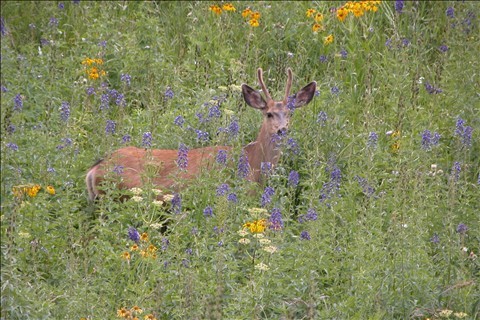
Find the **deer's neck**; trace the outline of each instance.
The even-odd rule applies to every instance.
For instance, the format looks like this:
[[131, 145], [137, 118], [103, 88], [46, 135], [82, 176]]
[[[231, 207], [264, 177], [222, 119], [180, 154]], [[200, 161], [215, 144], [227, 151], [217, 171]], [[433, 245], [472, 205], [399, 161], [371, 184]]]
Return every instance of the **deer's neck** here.
[[279, 144], [273, 139], [272, 135], [268, 133], [266, 129], [262, 126], [260, 130], [259, 134], [256, 140], [247, 145], [243, 149], [247, 156], [249, 165], [250, 167], [250, 171], [248, 179], [257, 182], [261, 182], [261, 166], [262, 162], [270, 162], [273, 168], [277, 164], [280, 156]]

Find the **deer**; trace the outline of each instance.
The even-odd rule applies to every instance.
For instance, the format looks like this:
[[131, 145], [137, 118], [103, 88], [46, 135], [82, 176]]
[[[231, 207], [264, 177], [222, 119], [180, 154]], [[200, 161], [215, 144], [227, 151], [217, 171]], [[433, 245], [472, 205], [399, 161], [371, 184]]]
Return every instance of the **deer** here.
[[[89, 200], [93, 201], [104, 193], [99, 187], [106, 180], [106, 176], [111, 170], [112, 166], [122, 166], [121, 178], [116, 188], [124, 189], [141, 188], [144, 184], [145, 171], [149, 165], [157, 168], [154, 176], [151, 181], [153, 185], [161, 190], [180, 190], [186, 186], [177, 182], [178, 180], [187, 182], [198, 177], [202, 170], [212, 170], [216, 156], [220, 150], [230, 151], [233, 147], [227, 146], [214, 146], [198, 148], [189, 150], [187, 156], [188, 162], [187, 169], [181, 170], [177, 164], [178, 150], [137, 148], [132, 146], [116, 149], [107, 159], [101, 159], [88, 170], [85, 178]], [[293, 77], [291, 68], [287, 68], [287, 81], [283, 100], [273, 100], [263, 80], [263, 70], [258, 67], [257, 72], [258, 80], [265, 98], [257, 91], [246, 84], [242, 84], [241, 88], [243, 97], [247, 105], [262, 112], [263, 120], [256, 139], [242, 148], [242, 152], [248, 162], [248, 174], [245, 179], [260, 184], [262, 179], [261, 170], [262, 163], [270, 162], [273, 168], [277, 165], [281, 154], [279, 141], [273, 136], [284, 134], [288, 128], [293, 105], [295, 109], [307, 105], [314, 97], [316, 90], [315, 80], [304, 87], [294, 95], [293, 102], [289, 100]], [[174, 179], [175, 175], [181, 179]]]

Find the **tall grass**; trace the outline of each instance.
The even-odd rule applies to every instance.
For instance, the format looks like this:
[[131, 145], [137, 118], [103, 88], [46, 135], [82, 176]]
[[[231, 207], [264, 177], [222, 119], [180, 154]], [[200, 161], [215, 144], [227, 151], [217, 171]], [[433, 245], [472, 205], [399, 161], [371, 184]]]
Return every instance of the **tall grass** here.
[[[479, 318], [480, 184], [479, 22], [477, 2], [383, 2], [357, 18], [352, 11], [342, 22], [334, 9], [349, 6], [344, 2], [232, 2], [236, 10], [216, 13], [210, 8], [227, 4], [214, 2], [46, 2], [6, 1], [1, 3], [1, 319], [109, 319], [132, 316], [168, 319], [390, 319]], [[124, 145], [177, 149], [182, 144], [192, 148], [213, 145], [234, 146], [226, 166], [217, 163], [215, 170], [204, 172], [172, 201], [159, 206], [151, 186], [145, 185], [137, 197], [125, 202], [116, 202], [118, 174], [112, 171], [106, 196], [93, 205], [88, 203], [83, 177], [92, 163]], [[314, 79], [320, 90], [310, 105], [294, 111], [280, 163], [252, 196], [252, 185], [237, 176], [237, 162], [242, 146], [255, 139], [262, 114], [245, 106], [239, 88], [243, 82], [257, 88], [256, 68], [264, 69], [266, 83], [275, 97], [284, 91], [286, 66], [293, 68], [295, 91]], [[257, 28], [241, 13], [247, 8], [260, 13]], [[267, 186], [274, 190], [270, 200], [262, 204], [261, 197]], [[282, 226], [273, 230], [270, 223], [280, 211]], [[223, 129], [239, 124], [239, 132], [236, 136]], [[292, 171], [299, 172], [298, 184], [288, 176]], [[198, 136], [196, 130], [208, 133], [207, 139]], [[221, 184], [228, 184], [228, 190], [222, 193]], [[307, 18], [308, 8], [317, 11]], [[155, 168], [144, 173], [151, 178]]]

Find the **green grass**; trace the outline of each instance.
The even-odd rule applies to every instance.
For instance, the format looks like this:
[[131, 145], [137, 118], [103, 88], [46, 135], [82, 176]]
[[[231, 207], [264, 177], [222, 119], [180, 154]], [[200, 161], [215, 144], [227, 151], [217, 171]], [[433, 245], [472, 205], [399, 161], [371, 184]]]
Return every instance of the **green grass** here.
[[[405, 2], [402, 14], [395, 10], [395, 2], [381, 2], [377, 12], [368, 12], [357, 18], [351, 14], [341, 23], [329, 9], [345, 2], [233, 2], [237, 12], [212, 13], [208, 7], [216, 2], [62, 2], [50, 2], [2, 1], [1, 6], [1, 319], [115, 319], [120, 308], [138, 306], [158, 319], [420, 319], [455, 318], [478, 319], [480, 306], [480, 167], [479, 4], [473, 1]], [[94, 205], [88, 204], [84, 178], [92, 163], [124, 145], [141, 146], [144, 133], [152, 134], [152, 148], [177, 149], [182, 142], [190, 148], [214, 145], [232, 145], [235, 156], [230, 167], [204, 173], [180, 194], [182, 205], [179, 215], [167, 206], [154, 206], [154, 194], [145, 185], [142, 201], [115, 202], [115, 173], [106, 196]], [[273, 95], [280, 98], [286, 81], [285, 69], [290, 66], [294, 73], [293, 92], [315, 79], [319, 93], [309, 105], [294, 112], [288, 134], [298, 145], [298, 153], [285, 146], [281, 162], [256, 195], [249, 194], [250, 184], [236, 176], [236, 160], [242, 146], [256, 138], [262, 113], [246, 107], [238, 87], [244, 82], [257, 89], [256, 68], [264, 69], [267, 86]], [[246, 222], [269, 216], [275, 207], [282, 212], [283, 229], [241, 236], [238, 232]], [[128, 237], [129, 226], [149, 235], [148, 242], [140, 242], [141, 249], [152, 243], [157, 249], [155, 257], [142, 257]], [[275, 189], [267, 215], [252, 214], [247, 210], [261, 206], [260, 198], [266, 185]], [[107, 73], [98, 79], [90, 79], [82, 62], [87, 58], [104, 60], [98, 67]], [[207, 116], [212, 100], [220, 97], [221, 116], [200, 123], [197, 113]], [[305, 16], [309, 7], [323, 13], [323, 31], [312, 33], [313, 17]], [[14, 195], [19, 186], [37, 184], [43, 187], [35, 197]], [[251, 27], [241, 13], [248, 7], [260, 12], [259, 27]], [[216, 194], [216, 188], [226, 182], [239, 199], [236, 203]], [[238, 119], [240, 134], [233, 139], [217, 130]], [[422, 148], [424, 130], [440, 134], [438, 144]], [[105, 109], [100, 97], [114, 89], [123, 96], [124, 105], [113, 97]], [[287, 179], [292, 170], [299, 172], [300, 183], [294, 188]], [[203, 143], [189, 127], [209, 133], [209, 140]], [[315, 210], [318, 219], [300, 222], [309, 209]], [[107, 119], [115, 122], [114, 133], [106, 133]], [[180, 114], [186, 120], [183, 128], [173, 123]], [[207, 219], [202, 212], [210, 205], [214, 215]], [[167, 221], [169, 231], [161, 233], [158, 225]], [[371, 132], [378, 136], [375, 146], [368, 142]], [[325, 36], [334, 35], [333, 44], [324, 44]], [[164, 97], [168, 87], [175, 93], [172, 99]], [[125, 74], [132, 76], [130, 86], [121, 77]], [[276, 253], [265, 252], [265, 246], [275, 246]], [[69, 116], [59, 108], [68, 102]], [[301, 233], [307, 230], [311, 240], [303, 240]], [[47, 192], [48, 184], [56, 190], [55, 196]], [[449, 7], [454, 9], [453, 18], [446, 14]], [[437, 90], [429, 94], [426, 82]], [[122, 139], [128, 133], [132, 141], [124, 143]], [[257, 269], [262, 262], [269, 270]], [[121, 257], [130, 252], [130, 261]], [[244, 237], [249, 244], [238, 243]], [[86, 94], [91, 87], [96, 94]]]

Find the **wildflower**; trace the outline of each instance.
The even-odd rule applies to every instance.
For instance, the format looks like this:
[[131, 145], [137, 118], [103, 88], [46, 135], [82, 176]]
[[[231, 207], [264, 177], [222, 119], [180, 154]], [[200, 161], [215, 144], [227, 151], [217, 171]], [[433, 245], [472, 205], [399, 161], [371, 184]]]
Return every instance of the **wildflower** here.
[[430, 241], [435, 244], [438, 244], [440, 241], [439, 237], [437, 233], [434, 233], [432, 237], [431, 239], [430, 237]]
[[131, 308], [131, 311], [135, 313], [139, 314], [143, 313], [143, 311], [139, 306], [135, 306]]
[[177, 214], [178, 214], [181, 212], [182, 204], [181, 198], [179, 194], [177, 192], [172, 199], [171, 202], [173, 211]]
[[23, 99], [24, 99], [22, 95], [21, 94], [17, 94], [14, 99], [14, 110], [17, 111], [21, 111], [23, 108]]
[[264, 232], [264, 231], [266, 228], [266, 219], [259, 219], [261, 220], [257, 220], [250, 222], [245, 223], [243, 226], [244, 229], [249, 229], [251, 233], [259, 233]]
[[321, 55], [319, 59], [321, 63], [326, 63], [328, 61], [328, 57], [325, 55]]
[[456, 161], [457, 162], [454, 162], [452, 169], [452, 175], [455, 182], [457, 182], [459, 179], [461, 170], [461, 166], [460, 162]]
[[341, 176], [341, 170], [334, 164], [330, 164], [326, 169], [327, 172], [330, 172], [330, 177], [329, 181], [324, 183], [321, 190], [320, 202], [326, 204], [329, 208], [331, 204], [326, 201], [336, 196], [340, 188]]
[[454, 312], [451, 310], [445, 309], [441, 311], [440, 311], [439, 315], [441, 316], [439, 317], [443, 317], [447, 318], [451, 316], [450, 315]]
[[117, 174], [119, 175], [123, 174], [124, 166], [120, 165], [115, 165], [115, 166], [112, 171]]
[[233, 119], [230, 123], [227, 129], [227, 131], [231, 139], [233, 139], [237, 137], [239, 133], [239, 125], [237, 119]]
[[130, 193], [131, 192], [135, 195], [140, 195], [143, 191], [142, 189], [137, 187], [134, 187], [130, 189]]
[[[263, 247], [263, 250], [271, 254], [272, 254], [276, 252], [277, 252], [278, 248], [275, 246], [265, 246], [267, 247]], [[269, 240], [267, 239], [261, 239], [264, 240]]]
[[298, 185], [299, 181], [299, 173], [294, 170], [293, 170], [289, 173], [288, 182], [290, 186], [295, 187]]
[[323, 21], [324, 16], [322, 15], [324, 14], [317, 12], [314, 18], [314, 19], [317, 23], [321, 23], [319, 22]]
[[237, 241], [241, 244], [249, 244], [250, 242], [250, 240], [246, 238], [242, 238]]
[[306, 15], [309, 19], [315, 12], [316, 14], [316, 10], [312, 8], [309, 8], [306, 12]]
[[219, 150], [216, 157], [216, 162], [222, 165], [226, 165], [227, 159], [227, 151], [225, 150]]
[[317, 116], [317, 121], [315, 122], [320, 123], [321, 126], [325, 126], [326, 124], [327, 119], [328, 121], [328, 117], [326, 113], [327, 112], [322, 111], [321, 110]]
[[261, 162], [261, 172], [262, 174], [267, 176], [271, 174], [272, 170], [272, 163], [270, 162]]
[[229, 189], [229, 185], [225, 183], [223, 184], [221, 184], [218, 188], [217, 186], [216, 195], [218, 196], [222, 196], [228, 193]]
[[94, 95], [96, 94], [95, 89], [94, 87], [88, 87], [86, 90], [87, 95], [92, 96], [90, 95]]
[[54, 18], [56, 17], [51, 17], [49, 20], [49, 25], [55, 27], [57, 27], [59, 23], [58, 24], [58, 19]]
[[339, 10], [338, 8], [336, 15], [338, 20], [342, 22], [345, 20], [348, 15], [348, 10], [344, 8], [340, 8]]
[[131, 200], [135, 202], [141, 202], [143, 199], [143, 197], [139, 196], [132, 196]]
[[151, 146], [152, 140], [152, 136], [151, 132], [146, 132], [143, 134], [142, 141], [142, 146], [146, 148], [150, 148]]
[[120, 79], [123, 82], [125, 82], [127, 86], [130, 86], [131, 82], [131, 76], [128, 74], [121, 74]]
[[328, 45], [332, 43], [333, 43], [334, 39], [334, 36], [331, 34], [329, 35], [328, 36], [324, 38], [324, 45]]
[[209, 8], [209, 10], [213, 12], [218, 15], [220, 15], [222, 13], [222, 9], [217, 5], [211, 5]]
[[271, 198], [274, 194], [275, 192], [274, 188], [267, 186], [264, 191], [264, 192], [261, 197], [261, 206], [264, 207], [271, 202]]
[[298, 155], [300, 152], [300, 148], [298, 145], [298, 144], [295, 139], [291, 138], [288, 138], [287, 143], [287, 150], [296, 155]]
[[236, 203], [237, 201], [237, 195], [235, 193], [231, 193], [227, 196], [227, 200], [230, 202]]
[[121, 257], [126, 260], [130, 260], [131, 257], [129, 252], [127, 251], [126, 251], [122, 253]]
[[184, 127], [183, 126], [185, 122], [185, 119], [180, 115], [178, 116], [174, 119], [174, 124], [180, 127]]
[[131, 141], [131, 136], [128, 134], [124, 134], [126, 135], [123, 135], [122, 139], [122, 143], [127, 143]]
[[302, 231], [300, 235], [300, 238], [303, 240], [311, 240], [311, 237], [309, 233], [307, 232], [309, 231]]
[[268, 213], [267, 209], [263, 208], [250, 208], [246, 210], [252, 215], [261, 215], [266, 214]]
[[249, 164], [247, 154], [244, 152], [242, 152], [238, 161], [237, 169], [237, 173], [240, 178], [245, 178], [248, 176], [250, 168], [249, 169]]
[[197, 135], [197, 141], [200, 141], [205, 142], [209, 140], [209, 136], [208, 132], [205, 132], [198, 129], [195, 129], [195, 131]]
[[19, 150], [18, 144], [17, 146], [15, 143], [10, 143], [10, 142], [6, 144], [6, 147], [10, 149], [10, 150], [17, 151]]
[[259, 21], [257, 19], [253, 19], [253, 18], [249, 20], [249, 22], [250, 26], [254, 27], [258, 27], [259, 25]]
[[367, 144], [368, 147], [371, 148], [375, 149], [377, 147], [378, 135], [374, 132], [370, 132], [368, 137]]
[[402, 46], [404, 47], [408, 47], [410, 44], [410, 40], [406, 39], [408, 38], [403, 38], [402, 41]]
[[107, 120], [105, 130], [106, 134], [115, 134], [116, 122], [112, 120]]
[[68, 121], [68, 120], [70, 116], [70, 106], [68, 102], [62, 102], [60, 109], [59, 107], [60, 112], [60, 116], [61, 118], [64, 122]]
[[343, 48], [340, 52], [341, 57], [344, 59], [346, 59], [348, 54], [348, 52], [344, 49]]
[[323, 29], [322, 25], [318, 24], [319, 23], [314, 23], [312, 26], [312, 32], [317, 33], [319, 31], [323, 30]]
[[167, 87], [167, 88], [164, 95], [165, 96], [165, 100], [169, 100], [173, 99], [174, 95], [174, 93], [172, 89], [170, 88], [172, 87]]
[[128, 235], [129, 239], [137, 243], [140, 239], [140, 235], [138, 231], [133, 227], [129, 227], [128, 231]]
[[396, 0], [395, 3], [395, 8], [396, 12], [401, 13], [402, 13], [402, 12], [404, 5], [404, 1], [402, 0]]
[[464, 234], [468, 231], [468, 227], [463, 223], [461, 223], [457, 226], [456, 231], [457, 233]]
[[435, 87], [428, 82], [426, 81], [424, 84], [425, 88], [429, 94], [438, 94], [443, 92], [443, 90]]
[[335, 95], [338, 95], [340, 91], [338, 87], [337, 86], [333, 86], [331, 89], [331, 93]]
[[168, 239], [169, 238], [164, 237], [163, 239], [162, 237], [162, 248], [161, 246], [162, 251], [166, 251], [168, 249], [170, 242]]
[[149, 314], [145, 316], [144, 319], [147, 320], [156, 320], [156, 319], [153, 314]]
[[276, 208], [274, 208], [269, 219], [269, 228], [273, 230], [281, 230], [283, 227], [284, 226], [280, 209]]
[[463, 146], [467, 147], [467, 148], [471, 146], [471, 138], [473, 130], [473, 128], [469, 126], [465, 126], [465, 122], [462, 118], [458, 117], [457, 120], [456, 125], [456, 129], [454, 133], [455, 136], [459, 136], [462, 140], [461, 141], [463, 145]]
[[56, 191], [55, 193], [55, 188], [53, 186], [49, 185], [46, 188], [46, 192], [50, 194], [51, 195], [55, 195]]
[[230, 11], [235, 12], [236, 10], [236, 9], [231, 3], [227, 3], [223, 5], [222, 8], [225, 11]]
[[107, 44], [107, 41], [105, 40], [100, 41], [97, 45], [100, 47], [105, 48], [106, 48]]
[[363, 193], [368, 197], [370, 197], [375, 193], [375, 189], [369, 185], [367, 180], [366, 179], [359, 176], [355, 176], [355, 180], [356, 179], [358, 183], [362, 188]]
[[265, 271], [269, 270], [269, 266], [261, 262], [262, 263], [259, 263], [255, 265], [255, 269], [259, 270], [260, 271]]
[[203, 215], [206, 217], [212, 217], [213, 215], [213, 210], [211, 206], [207, 206], [203, 211]]
[[247, 8], [246, 9], [242, 11], [242, 17], [245, 18], [249, 16], [251, 16], [249, 15], [253, 12], [252, 11], [249, 7]]
[[446, 16], [449, 18], [454, 18], [454, 8], [452, 7], [448, 7], [446, 10]]
[[468, 316], [469, 315], [463, 312], [455, 312], [454, 315], [456, 318], [464, 318]]
[[447, 52], [448, 50], [449, 49], [447, 45], [442, 45], [437, 49], [443, 53]]
[[178, 167], [183, 170], [186, 170], [188, 165], [188, 153], [189, 149], [188, 148], [185, 144], [181, 143], [178, 150], [178, 155], [177, 160], [176, 162]]

